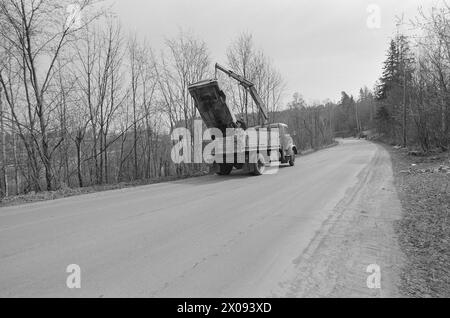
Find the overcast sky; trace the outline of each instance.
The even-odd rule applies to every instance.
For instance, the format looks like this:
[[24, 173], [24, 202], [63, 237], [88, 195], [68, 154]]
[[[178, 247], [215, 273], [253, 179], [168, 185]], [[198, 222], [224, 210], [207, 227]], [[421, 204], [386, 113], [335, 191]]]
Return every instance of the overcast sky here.
[[[342, 89], [357, 96], [359, 88], [365, 85], [371, 89], [381, 73], [381, 69], [389, 39], [395, 32], [395, 17], [403, 13], [407, 16], [413, 16], [420, 5], [426, 8], [430, 6], [433, 0], [290, 0], [114, 0], [108, 0], [114, 4], [114, 10], [119, 16], [126, 31], [136, 31], [140, 37], [145, 37], [155, 50], [161, 49], [164, 39], [172, 37], [178, 33], [179, 28], [189, 31], [206, 42], [210, 51], [212, 62], [226, 63], [226, 49], [237, 36], [244, 31], [252, 34], [257, 48], [262, 49], [280, 71], [287, 85], [284, 102], [289, 100], [295, 91], [301, 93], [307, 101], [338, 100]], [[369, 16], [368, 7], [373, 3], [380, 8], [380, 28], [368, 28], [367, 21]]]

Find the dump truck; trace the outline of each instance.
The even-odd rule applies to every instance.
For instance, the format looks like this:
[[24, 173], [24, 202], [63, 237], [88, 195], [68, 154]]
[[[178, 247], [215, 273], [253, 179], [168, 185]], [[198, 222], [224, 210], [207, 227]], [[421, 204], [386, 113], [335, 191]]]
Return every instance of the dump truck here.
[[188, 85], [188, 90], [201, 117], [207, 128], [216, 129], [218, 136], [211, 136], [220, 147], [214, 149], [214, 160], [211, 164], [213, 171], [220, 175], [229, 175], [233, 168], [246, 170], [255, 175], [260, 175], [264, 173], [267, 165], [274, 163], [287, 163], [294, 167], [297, 148], [288, 132], [288, 125], [281, 123], [269, 123], [269, 118], [267, 108], [257, 92], [255, 85], [251, 81], [216, 63], [215, 69], [223, 72], [235, 80], [247, 90], [260, 111], [263, 121], [262, 125], [248, 127], [244, 121], [236, 118], [226, 102], [226, 95], [220, 88], [217, 78], [202, 81]]

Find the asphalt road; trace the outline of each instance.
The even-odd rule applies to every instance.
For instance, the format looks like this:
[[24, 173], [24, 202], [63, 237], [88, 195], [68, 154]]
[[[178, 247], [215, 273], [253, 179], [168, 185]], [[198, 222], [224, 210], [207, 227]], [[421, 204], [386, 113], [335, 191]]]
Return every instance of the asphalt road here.
[[[367, 201], [362, 193], [376, 183], [373, 179], [379, 173], [388, 173], [379, 182], [389, 182], [390, 161], [382, 147], [365, 141], [345, 140], [335, 147], [297, 158], [295, 167], [281, 167], [276, 174], [256, 177], [237, 172], [227, 177], [209, 176], [153, 185], [97, 193], [0, 209], [0, 297], [32, 296], [91, 297], [134, 296], [141, 297], [199, 297], [320, 296], [380, 296], [365, 290], [365, 267], [349, 265], [347, 258], [364, 256], [360, 264], [371, 263], [370, 255], [364, 254], [357, 240], [346, 237], [347, 243], [327, 247], [327, 239], [337, 244], [355, 224], [342, 225], [344, 220], [355, 218], [358, 209], [349, 208], [358, 202]], [[69, 289], [66, 285], [68, 264], [78, 264], [81, 269], [81, 289]], [[387, 202], [398, 211], [394, 192], [387, 196], [370, 199], [378, 205]], [[338, 250], [344, 247], [347, 252], [356, 251], [341, 261], [342, 255]], [[335, 288], [346, 284], [358, 287], [349, 289]], [[334, 238], [330, 236], [342, 230], [344, 234]], [[339, 280], [339, 271], [346, 279]], [[344, 228], [335, 227], [339, 222]], [[356, 275], [347, 275], [352, 270]], [[308, 278], [302, 278], [309, 271]], [[370, 207], [365, 213], [371, 213]]]

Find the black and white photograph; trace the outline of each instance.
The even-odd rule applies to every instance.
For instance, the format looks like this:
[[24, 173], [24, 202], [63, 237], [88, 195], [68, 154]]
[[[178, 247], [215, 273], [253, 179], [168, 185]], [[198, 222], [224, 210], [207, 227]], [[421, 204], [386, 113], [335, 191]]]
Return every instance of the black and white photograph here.
[[278, 313], [277, 300], [293, 301], [316, 298], [450, 298], [450, 1], [441, 0], [0, 0], [0, 299], [49, 298], [137, 298], [152, 301], [173, 299], [162, 309], [169, 314], [193, 313], [202, 316], [232, 313]]

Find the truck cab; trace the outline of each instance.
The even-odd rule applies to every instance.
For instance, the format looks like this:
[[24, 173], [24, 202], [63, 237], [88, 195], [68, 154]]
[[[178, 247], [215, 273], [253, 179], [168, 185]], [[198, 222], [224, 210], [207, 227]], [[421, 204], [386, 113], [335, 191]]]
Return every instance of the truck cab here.
[[[274, 123], [267, 125], [268, 130], [269, 129], [277, 128], [279, 132], [279, 139], [280, 137], [279, 145], [280, 143], [279, 152], [279, 161], [282, 163], [289, 163], [292, 167], [295, 163], [295, 157], [298, 153], [297, 148], [293, 141], [293, 139], [289, 133], [288, 125], [281, 123]], [[257, 126], [256, 128], [264, 127], [262, 126]]]

